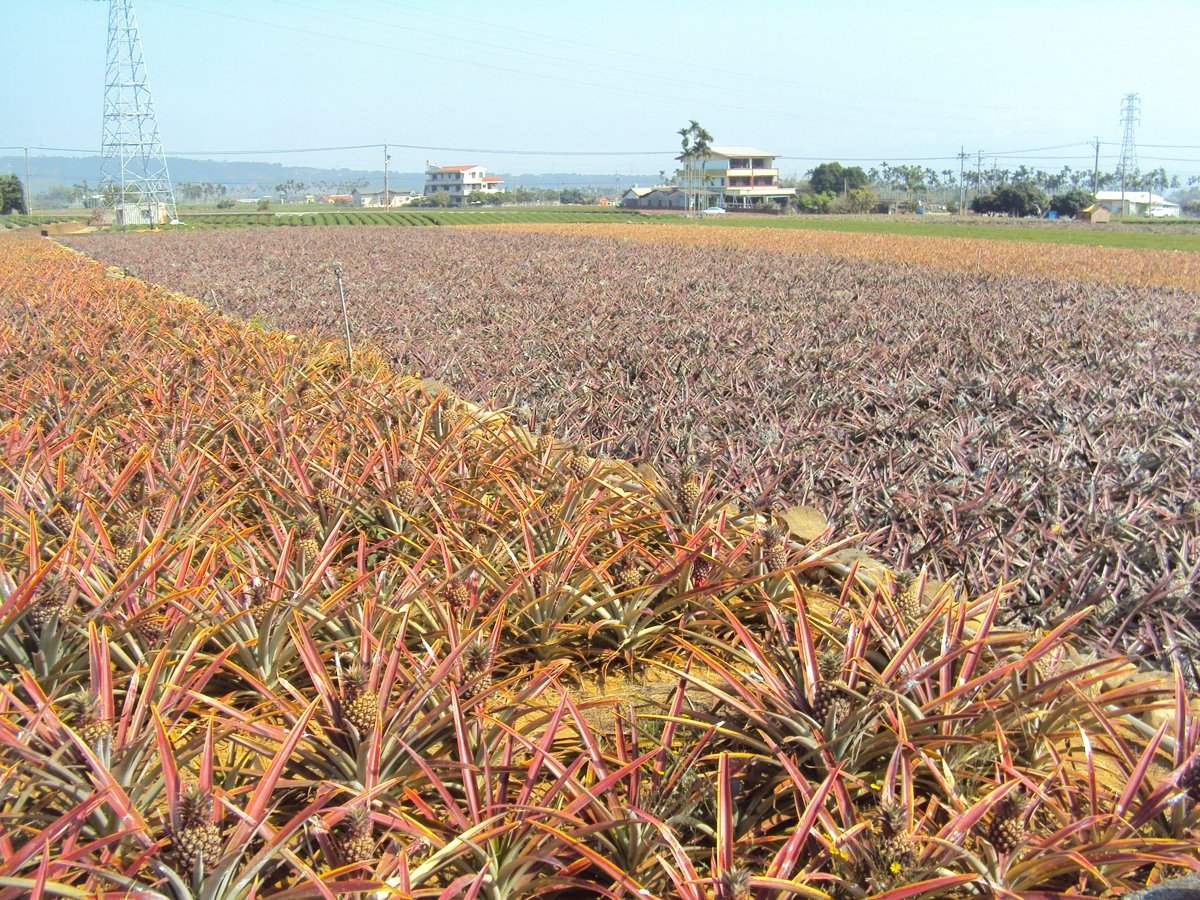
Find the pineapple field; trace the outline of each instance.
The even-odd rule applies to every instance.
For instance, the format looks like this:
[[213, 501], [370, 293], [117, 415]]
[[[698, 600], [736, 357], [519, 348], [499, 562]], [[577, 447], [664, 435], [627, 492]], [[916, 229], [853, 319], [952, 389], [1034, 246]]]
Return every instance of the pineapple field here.
[[[367, 228], [72, 237], [69, 242], [110, 267], [42, 238], [0, 234], [0, 897], [155, 898], [835, 898], [1112, 897], [1200, 868], [1200, 705], [1181, 646], [1194, 633], [1196, 296], [1193, 287], [1106, 281], [1073, 282], [785, 253], [558, 234]], [[343, 346], [333, 263], [344, 271], [354, 355]]]
[[593, 455], [645, 461], [676, 477], [686, 465], [709, 470], [716, 486], [746, 510], [799, 502], [819, 509], [839, 536], [863, 535], [857, 546], [913, 571], [924, 566], [939, 579], [962, 578], [972, 594], [1009, 580], [1019, 582], [1001, 615], [1004, 622], [1039, 628], [1092, 604], [1098, 612], [1079, 626], [1105, 650], [1134, 654], [1167, 669], [1177, 647], [1200, 645], [1200, 407], [1200, 254], [994, 242], [770, 229], [647, 224], [438, 230], [327, 229], [162, 235], [84, 235], [62, 238], [73, 246], [243, 318], [300, 332], [339, 336], [344, 326], [331, 264], [342, 265], [351, 331], [398, 366], [440, 380], [473, 402], [507, 410], [531, 431], [545, 430]]

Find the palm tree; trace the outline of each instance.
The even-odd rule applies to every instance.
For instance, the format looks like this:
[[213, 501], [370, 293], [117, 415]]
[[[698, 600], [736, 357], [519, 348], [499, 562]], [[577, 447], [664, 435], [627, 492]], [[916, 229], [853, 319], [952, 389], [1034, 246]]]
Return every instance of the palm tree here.
[[689, 125], [676, 131], [681, 138], [681, 155], [676, 158], [684, 163], [684, 176], [685, 204], [688, 210], [698, 208], [699, 194], [703, 191], [703, 198], [707, 207], [707, 194], [708, 176], [704, 174], [704, 167], [711, 154], [712, 135], [695, 120], [690, 120]]

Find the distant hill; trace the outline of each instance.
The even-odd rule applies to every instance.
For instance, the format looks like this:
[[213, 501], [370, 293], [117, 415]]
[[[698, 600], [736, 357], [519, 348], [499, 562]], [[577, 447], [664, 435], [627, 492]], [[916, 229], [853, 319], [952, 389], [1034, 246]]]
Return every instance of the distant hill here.
[[[271, 193], [276, 185], [290, 181], [301, 183], [314, 192], [340, 192], [357, 183], [366, 182], [368, 187], [377, 190], [382, 188], [383, 170], [331, 169], [295, 166], [253, 161], [221, 161], [168, 157], [168, 166], [173, 183], [209, 183], [225, 185], [231, 197], [259, 196]], [[606, 175], [571, 173], [516, 173], [493, 172], [505, 180], [505, 187], [519, 186], [529, 188], [592, 188], [612, 194], [626, 189], [634, 184], [645, 185], [656, 183], [655, 175]], [[99, 184], [101, 157], [31, 156], [29, 161], [31, 189], [35, 195], [44, 192], [54, 185]], [[423, 172], [393, 172], [389, 173], [389, 187], [396, 190], [422, 190], [425, 178]], [[16, 174], [24, 180], [24, 156], [0, 156], [0, 174]]]

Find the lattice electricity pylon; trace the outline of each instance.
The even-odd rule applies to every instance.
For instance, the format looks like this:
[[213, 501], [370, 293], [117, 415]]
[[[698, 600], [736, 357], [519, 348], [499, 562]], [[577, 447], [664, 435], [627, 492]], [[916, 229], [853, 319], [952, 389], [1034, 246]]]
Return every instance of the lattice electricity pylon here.
[[[1139, 121], [1139, 97], [1137, 93], [1124, 95], [1122, 109], [1122, 117], [1124, 128], [1121, 151], [1119, 169], [1121, 180], [1122, 202], [1124, 197], [1126, 177], [1127, 172], [1132, 168], [1136, 167], [1136, 156], [1134, 134], [1135, 123]], [[1126, 212], [1123, 207], [1122, 213]]]
[[117, 210], [117, 224], [157, 224], [177, 221], [176, 205], [147, 76], [142, 47], [131, 0], [109, 0], [107, 66], [103, 124], [100, 192], [107, 206]]

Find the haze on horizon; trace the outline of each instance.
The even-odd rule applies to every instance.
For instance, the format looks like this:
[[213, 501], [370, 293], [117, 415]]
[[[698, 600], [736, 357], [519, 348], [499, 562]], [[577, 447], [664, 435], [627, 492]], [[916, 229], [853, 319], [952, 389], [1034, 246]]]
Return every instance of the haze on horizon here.
[[[1101, 140], [1101, 169], [1114, 169], [1120, 151], [1122, 97], [1138, 92], [1137, 163], [1142, 170], [1161, 167], [1184, 178], [1200, 172], [1200, 130], [1191, 80], [1180, 77], [1188, 37], [1200, 32], [1200, 3], [1190, 0], [1132, 3], [1113, 0], [895, 3], [852, 0], [837, 3], [608, 0], [602, 3], [360, 0], [136, 0], [135, 8], [166, 154], [321, 166], [381, 169], [385, 141], [394, 171], [418, 171], [427, 164], [480, 163], [494, 170], [640, 174], [673, 168], [680, 127], [698, 119], [720, 144], [758, 146], [779, 154], [781, 171], [800, 174], [824, 159], [863, 164], [914, 162], [940, 169], [956, 166], [959, 149], [1004, 168], [1091, 169], [1094, 138]], [[0, 149], [41, 148], [98, 152], [105, 72], [107, 4], [84, 0], [9, 0], [5, 51], [0, 57]]]

